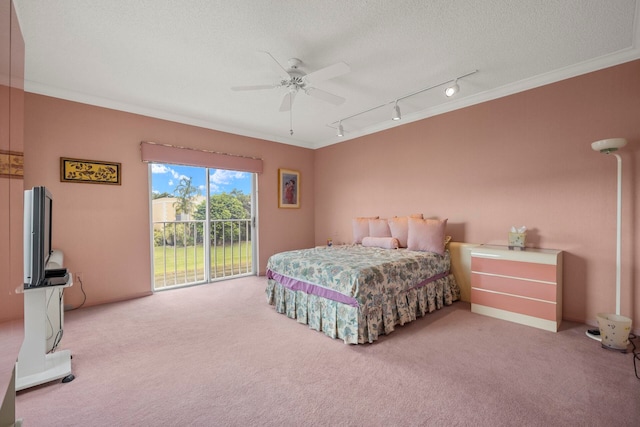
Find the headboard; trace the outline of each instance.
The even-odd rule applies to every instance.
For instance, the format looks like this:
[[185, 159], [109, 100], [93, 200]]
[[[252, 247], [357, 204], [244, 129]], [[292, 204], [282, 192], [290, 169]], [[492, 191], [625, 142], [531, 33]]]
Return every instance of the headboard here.
[[478, 244], [455, 242], [449, 242], [449, 248], [451, 256], [451, 269], [461, 290], [461, 301], [470, 302], [471, 287], [470, 284], [470, 263], [471, 261], [470, 252], [472, 248], [479, 246]]

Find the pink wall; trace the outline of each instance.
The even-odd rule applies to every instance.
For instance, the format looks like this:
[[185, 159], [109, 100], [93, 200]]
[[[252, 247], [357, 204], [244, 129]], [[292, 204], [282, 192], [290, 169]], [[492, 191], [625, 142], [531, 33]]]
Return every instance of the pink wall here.
[[615, 252], [616, 158], [592, 151], [590, 145], [592, 141], [613, 137], [626, 137], [630, 144], [620, 152], [623, 158], [623, 195], [622, 314], [633, 317], [634, 329], [640, 324], [640, 292], [632, 287], [639, 277], [640, 251], [638, 223], [640, 175], [640, 60], [416, 122], [375, 134], [316, 150], [315, 157], [315, 235], [317, 245], [330, 237], [337, 242], [351, 242], [351, 217], [377, 215], [384, 217], [415, 213], [449, 219], [448, 233], [457, 241], [476, 243], [505, 243], [510, 225], [526, 225], [529, 229], [528, 240], [532, 246], [564, 250], [563, 319], [594, 323], [597, 312], [615, 312]]
[[[151, 293], [148, 166], [141, 162], [139, 145], [142, 140], [258, 157], [264, 159], [264, 172], [258, 176], [259, 234], [259, 268], [263, 273], [267, 258], [274, 252], [313, 245], [314, 191], [313, 151], [306, 149], [234, 135], [28, 93], [25, 102], [25, 186], [46, 185], [54, 195], [55, 220], [53, 243], [65, 253], [65, 264], [70, 270], [83, 272], [87, 306], [146, 295]], [[118, 162], [122, 163], [122, 186], [117, 186], [60, 182], [60, 157], [65, 157]], [[277, 209], [277, 170], [282, 167], [301, 170], [301, 209]], [[65, 304], [76, 305], [82, 301], [81, 289], [77, 284], [65, 293]]]

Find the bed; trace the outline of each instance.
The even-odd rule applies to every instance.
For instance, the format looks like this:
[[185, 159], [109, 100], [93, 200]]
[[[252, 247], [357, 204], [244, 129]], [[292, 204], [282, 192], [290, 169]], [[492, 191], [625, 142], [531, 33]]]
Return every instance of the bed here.
[[374, 343], [381, 335], [387, 335], [394, 331], [396, 325], [403, 325], [452, 303], [460, 298], [460, 290], [451, 270], [451, 255], [448, 247], [440, 254], [431, 252], [411, 250], [405, 248], [391, 249], [353, 244], [297, 250], [279, 253], [270, 257], [267, 264], [267, 300], [277, 311], [335, 339], [341, 339], [348, 344]]

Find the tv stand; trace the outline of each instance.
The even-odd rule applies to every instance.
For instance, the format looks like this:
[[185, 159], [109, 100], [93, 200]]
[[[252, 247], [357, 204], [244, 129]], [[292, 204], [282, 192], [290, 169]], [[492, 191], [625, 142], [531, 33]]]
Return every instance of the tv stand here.
[[[69, 279], [67, 283], [60, 285], [35, 287], [24, 290], [24, 324], [25, 330], [24, 339], [16, 365], [16, 380], [15, 389], [18, 391], [62, 378], [62, 382], [71, 382], [74, 378], [71, 372], [71, 354], [69, 350], [62, 350], [47, 354], [46, 350], [47, 340], [46, 336], [47, 320], [47, 291], [73, 286], [72, 274], [69, 274]], [[63, 310], [62, 302], [55, 302], [61, 305], [60, 310]]]

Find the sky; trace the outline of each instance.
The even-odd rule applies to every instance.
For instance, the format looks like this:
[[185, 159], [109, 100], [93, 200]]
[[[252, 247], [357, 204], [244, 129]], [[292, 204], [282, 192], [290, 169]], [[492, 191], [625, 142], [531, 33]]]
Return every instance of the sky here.
[[[199, 189], [199, 195], [205, 195], [206, 189], [206, 170], [202, 168], [168, 164], [154, 164], [152, 166], [152, 191], [155, 193], [161, 193], [166, 192], [170, 194], [174, 194], [174, 190], [183, 177], [192, 178], [192, 185]], [[234, 189], [238, 189], [245, 194], [251, 194], [251, 189], [252, 173], [232, 171], [217, 169], [210, 169], [210, 189], [212, 194], [226, 192], [228, 193]]]

